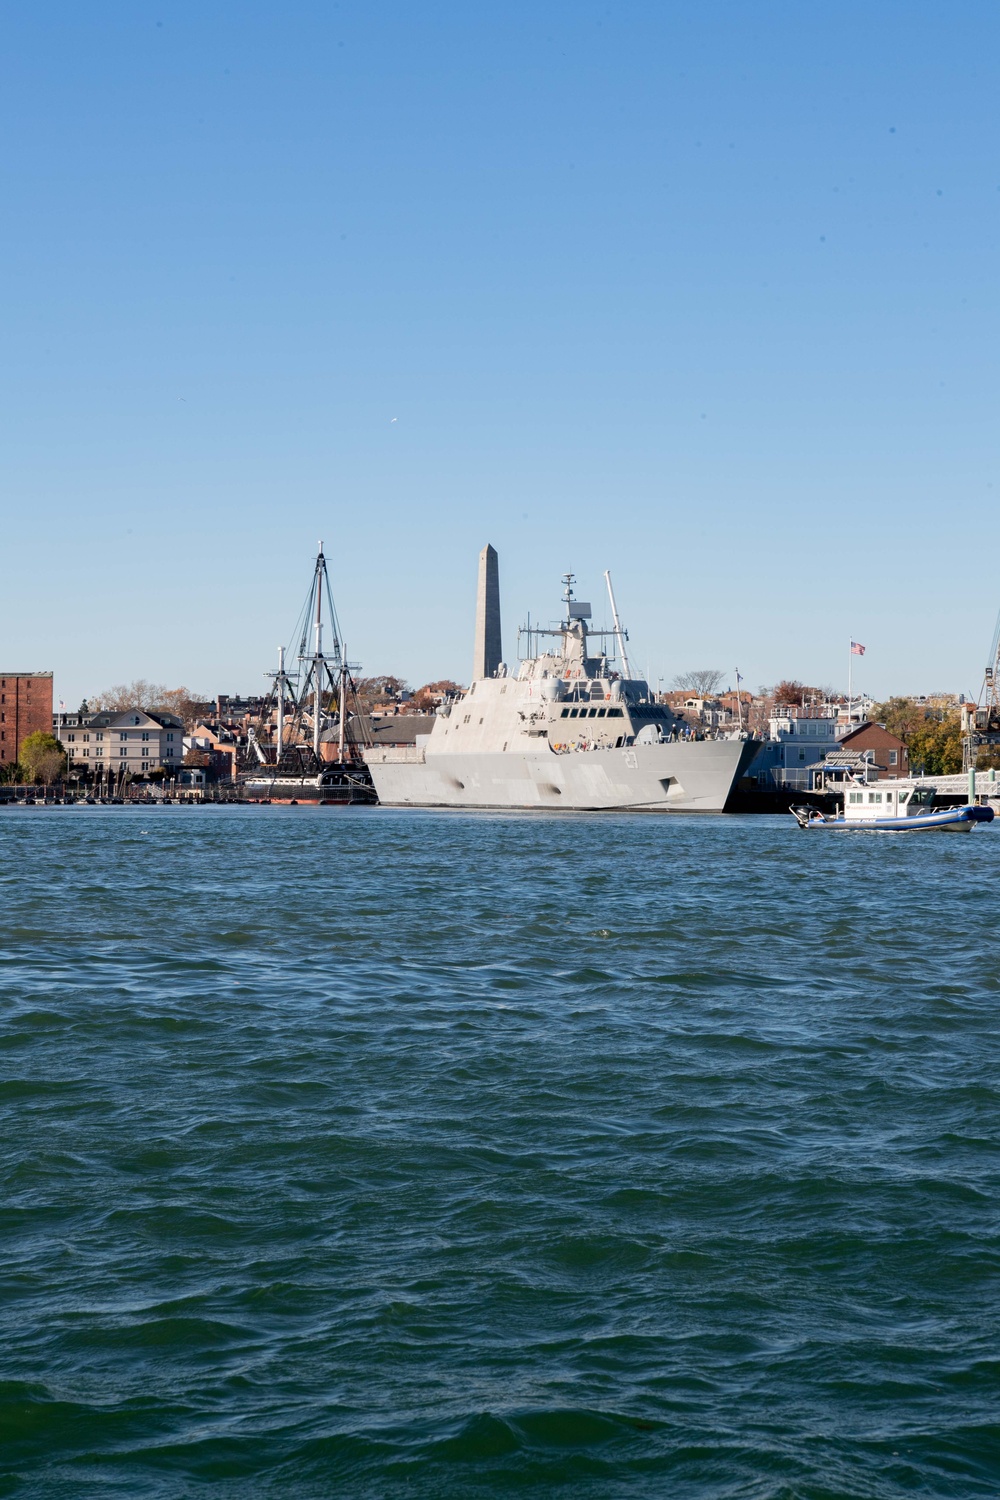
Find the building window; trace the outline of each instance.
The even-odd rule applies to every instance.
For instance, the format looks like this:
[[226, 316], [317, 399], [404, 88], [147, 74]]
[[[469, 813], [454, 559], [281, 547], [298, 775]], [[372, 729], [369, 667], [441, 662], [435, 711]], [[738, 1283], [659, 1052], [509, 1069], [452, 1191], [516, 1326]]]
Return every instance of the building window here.
[[149, 732], [142, 732], [141, 738], [143, 742], [148, 742], [150, 737]]
[[75, 742], [75, 734], [69, 734], [67, 737], [68, 742]]
[[166, 736], [167, 741], [174, 741], [174, 736], [173, 732], [168, 732]]
[[890, 750], [888, 758], [890, 767], [897, 765], [898, 756], [896, 750]]
[[123, 758], [127, 756], [127, 751], [125, 748], [121, 748], [119, 752], [120, 757]]
[[120, 741], [127, 741], [128, 736], [127, 732], [120, 732]]

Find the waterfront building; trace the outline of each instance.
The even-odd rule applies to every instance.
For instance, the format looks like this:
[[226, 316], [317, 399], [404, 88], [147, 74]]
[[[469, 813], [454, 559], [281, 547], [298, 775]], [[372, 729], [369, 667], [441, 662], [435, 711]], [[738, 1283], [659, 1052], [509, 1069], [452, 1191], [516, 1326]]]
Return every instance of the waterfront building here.
[[22, 744], [29, 735], [38, 732], [50, 733], [52, 724], [53, 676], [52, 672], [0, 672], [0, 767], [13, 764], [18, 760]]
[[137, 708], [120, 711], [89, 712], [85, 704], [74, 714], [60, 713], [50, 718], [54, 732], [63, 744], [71, 770], [102, 773], [124, 770], [134, 775], [142, 775], [158, 769], [174, 770], [182, 764], [184, 727], [180, 716], [164, 712], [151, 713]]
[[763, 743], [747, 773], [761, 782], [802, 790], [809, 789], [812, 784], [812, 769], [832, 750], [838, 748], [838, 705], [822, 704], [808, 707], [782, 704], [774, 706], [768, 723], [769, 731], [768, 740]]
[[873, 722], [864, 722], [858, 727], [840, 736], [839, 745], [844, 751], [871, 752], [871, 758], [879, 767], [878, 776], [883, 779], [909, 776], [908, 752], [904, 741], [890, 732], [883, 726]]

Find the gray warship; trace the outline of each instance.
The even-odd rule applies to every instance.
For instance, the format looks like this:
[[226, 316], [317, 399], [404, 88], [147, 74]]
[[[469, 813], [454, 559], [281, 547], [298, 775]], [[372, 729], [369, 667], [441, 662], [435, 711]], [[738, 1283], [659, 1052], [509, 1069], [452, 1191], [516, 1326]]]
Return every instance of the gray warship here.
[[468, 690], [440, 705], [431, 734], [411, 748], [370, 747], [363, 752], [382, 805], [463, 808], [720, 812], [758, 749], [758, 741], [743, 733], [729, 738], [697, 739], [667, 705], [656, 701], [646, 681], [632, 676], [609, 574], [605, 573], [614, 623], [612, 631], [590, 629], [591, 605], [575, 598], [573, 574], [564, 576], [562, 621], [550, 630], [527, 626], [528, 654], [513, 674], [502, 661], [498, 557], [490, 545], [480, 555], [474, 678]]

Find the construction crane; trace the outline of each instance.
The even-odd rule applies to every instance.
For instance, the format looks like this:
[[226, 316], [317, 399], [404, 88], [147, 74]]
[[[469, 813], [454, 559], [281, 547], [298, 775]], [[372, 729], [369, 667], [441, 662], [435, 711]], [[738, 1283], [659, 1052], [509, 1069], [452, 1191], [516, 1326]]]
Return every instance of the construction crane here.
[[963, 705], [962, 721], [963, 737], [963, 770], [975, 769], [980, 748], [986, 746], [1000, 748], [1000, 613], [998, 613], [979, 703]]

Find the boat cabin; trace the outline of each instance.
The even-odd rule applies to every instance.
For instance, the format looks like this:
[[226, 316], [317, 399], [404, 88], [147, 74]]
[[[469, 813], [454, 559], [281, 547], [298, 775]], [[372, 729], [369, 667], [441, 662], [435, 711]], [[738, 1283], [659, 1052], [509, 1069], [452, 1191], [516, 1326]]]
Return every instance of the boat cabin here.
[[849, 822], [861, 822], [896, 817], [912, 817], [933, 807], [936, 789], [932, 786], [892, 789], [878, 784], [854, 785], [847, 783], [844, 793], [844, 819]]

